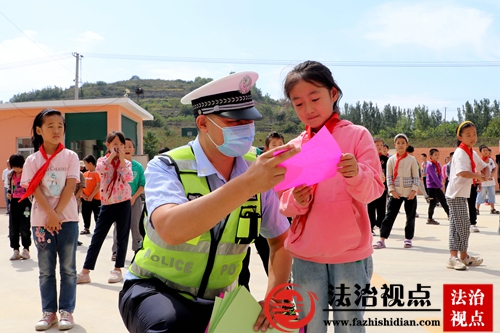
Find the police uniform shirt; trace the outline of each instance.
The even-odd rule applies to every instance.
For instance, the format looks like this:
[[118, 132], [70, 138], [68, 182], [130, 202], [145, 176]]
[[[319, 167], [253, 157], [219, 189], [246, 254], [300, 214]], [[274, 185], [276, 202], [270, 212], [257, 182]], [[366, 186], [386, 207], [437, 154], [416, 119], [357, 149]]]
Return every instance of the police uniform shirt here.
[[[166, 204], [182, 204], [189, 201], [186, 197], [184, 189], [173, 166], [168, 166], [157, 157], [149, 162], [145, 172], [146, 180], [146, 184], [145, 188], [147, 209], [151, 216], [155, 209]], [[262, 222], [260, 232], [265, 238], [274, 238], [284, 233], [289, 227], [289, 223], [286, 217], [279, 213], [279, 201], [277, 196], [272, 189], [261, 194], [262, 208]], [[197, 137], [194, 141], [189, 142], [188, 145], [192, 147], [198, 168], [198, 177], [207, 177], [210, 187], [213, 191], [226, 183], [224, 179], [209, 161], [202, 148]], [[249, 168], [243, 157], [236, 157], [230, 177], [232, 179], [244, 173]]]

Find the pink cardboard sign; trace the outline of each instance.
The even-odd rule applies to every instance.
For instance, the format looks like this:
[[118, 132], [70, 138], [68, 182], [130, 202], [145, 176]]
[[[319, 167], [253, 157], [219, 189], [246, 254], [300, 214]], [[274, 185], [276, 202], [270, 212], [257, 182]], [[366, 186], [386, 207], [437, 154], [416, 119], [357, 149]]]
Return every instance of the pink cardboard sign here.
[[[287, 169], [284, 180], [274, 187], [274, 191], [280, 191], [304, 184], [310, 186], [318, 183], [324, 180], [335, 176], [337, 172], [337, 166], [342, 155], [341, 150], [336, 141], [326, 127], [323, 127], [314, 137], [302, 146], [302, 150], [297, 154], [279, 165]], [[282, 152], [275, 152], [276, 156]]]

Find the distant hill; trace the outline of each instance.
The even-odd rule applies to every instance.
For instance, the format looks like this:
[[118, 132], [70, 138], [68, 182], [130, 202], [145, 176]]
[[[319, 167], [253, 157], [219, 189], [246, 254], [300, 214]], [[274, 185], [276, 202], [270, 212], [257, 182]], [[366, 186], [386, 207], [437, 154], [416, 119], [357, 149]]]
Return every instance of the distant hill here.
[[[390, 143], [396, 133], [404, 133], [408, 135], [412, 144], [416, 147], [451, 146], [456, 143], [456, 129], [461, 120], [468, 119], [475, 123], [479, 138], [478, 144], [496, 145], [500, 136], [500, 101], [485, 98], [471, 102], [467, 101], [458, 110], [458, 120], [447, 121], [440, 110], [429, 110], [423, 103], [413, 108], [402, 108], [389, 104], [380, 107], [372, 102], [360, 101], [354, 104], [345, 103], [340, 111], [341, 118], [366, 127], [374, 136], [381, 137]], [[85, 83], [81, 86], [79, 95], [81, 99], [118, 98], [126, 95], [154, 116], [155, 120], [144, 122], [144, 138], [150, 152], [164, 146], [172, 148], [186, 143], [193, 138], [181, 137], [181, 128], [186, 127], [195, 127], [191, 105], [181, 105], [180, 100], [184, 95], [213, 80], [209, 78], [196, 77], [193, 81], [150, 79], [142, 79], [134, 75], [131, 79], [110, 83], [99, 81], [92, 83]], [[304, 126], [287, 100], [274, 100], [254, 85], [251, 92], [257, 107], [264, 117], [263, 120], [255, 122], [256, 130], [255, 146], [264, 145], [264, 139], [269, 132], [274, 131], [282, 133], [287, 141], [303, 131]], [[10, 102], [61, 100], [69, 100], [74, 98], [74, 86], [66, 89], [56, 87], [49, 87], [17, 94], [11, 98]]]
[[[138, 87], [142, 88], [143, 93], [139, 98], [151, 98], [155, 99], [176, 98], [180, 98], [191, 91], [213, 80], [212, 79], [198, 77], [193, 81], [150, 79], [141, 79], [137, 76], [133, 76], [131, 79], [112, 83], [107, 83], [103, 81], [98, 81], [94, 83], [85, 82], [80, 88], [79, 95], [79, 99], [115, 98], [124, 96], [129, 91], [128, 96], [135, 100], [136, 96], [135, 92]], [[74, 86], [65, 89], [57, 87], [49, 87], [39, 90], [35, 90], [14, 95], [9, 102], [21, 102], [47, 100], [65, 100], [74, 99]]]
[[[156, 120], [144, 122], [144, 130], [145, 144], [151, 146], [146, 148], [150, 153], [161, 147], [167, 146], [171, 148], [184, 144], [193, 138], [181, 137], [181, 127], [195, 127], [191, 105], [182, 105], [179, 100], [188, 93], [213, 80], [209, 78], [196, 77], [193, 81], [150, 79], [142, 79], [135, 75], [131, 79], [109, 83], [98, 81], [94, 83], [85, 82], [79, 89], [79, 99], [113, 98], [129, 97], [154, 116]], [[274, 100], [267, 94], [263, 95], [261, 90], [255, 85], [251, 91], [257, 107], [264, 116], [264, 120], [256, 122], [256, 139], [255, 144], [259, 146], [264, 144], [265, 136], [272, 131], [282, 132], [287, 140], [292, 138], [303, 130], [303, 126], [288, 102]], [[50, 87], [17, 94], [10, 99], [11, 103], [34, 101], [69, 100], [74, 99], [74, 86], [65, 89], [58, 87]]]

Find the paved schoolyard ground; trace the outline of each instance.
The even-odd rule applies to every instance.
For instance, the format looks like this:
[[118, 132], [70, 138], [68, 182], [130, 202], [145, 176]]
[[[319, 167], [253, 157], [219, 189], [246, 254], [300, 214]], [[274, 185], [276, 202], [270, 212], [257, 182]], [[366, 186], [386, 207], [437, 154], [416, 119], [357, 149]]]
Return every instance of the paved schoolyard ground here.
[[[417, 210], [421, 217], [416, 219], [416, 231], [412, 249], [403, 249], [405, 216], [403, 212], [399, 214], [386, 249], [376, 250], [373, 256], [375, 268], [372, 284], [380, 296], [383, 284], [391, 285], [401, 284], [404, 289], [404, 301], [408, 301], [408, 292], [417, 290], [417, 285], [428, 286], [431, 308], [443, 309], [443, 284], [477, 283], [494, 285], [494, 303], [496, 307], [494, 322], [494, 332], [500, 332], [500, 312], [497, 307], [500, 302], [500, 235], [498, 235], [499, 215], [489, 215], [489, 206], [481, 206], [481, 214], [478, 218], [478, 226], [481, 232], [471, 234], [469, 247], [472, 255], [479, 255], [484, 258], [484, 264], [464, 271], [447, 270], [445, 266], [448, 256], [448, 222], [442, 208], [436, 207], [435, 219], [442, 224], [438, 226], [425, 224], [427, 217], [427, 203], [419, 196], [419, 205]], [[41, 309], [38, 285], [38, 271], [35, 246], [31, 247], [32, 259], [23, 261], [9, 261], [12, 252], [9, 246], [8, 236], [8, 218], [5, 214], [5, 210], [0, 210], [0, 241], [0, 291], [0, 332], [34, 332], [34, 326], [41, 316]], [[108, 284], [107, 280], [114, 263], [110, 260], [112, 240], [110, 233], [104, 244], [96, 266], [96, 270], [91, 273], [92, 283], [78, 286], [77, 293], [77, 304], [74, 314], [76, 327], [70, 332], [77, 333], [126, 332], [117, 308], [117, 295], [123, 284]], [[413, 319], [441, 320], [443, 315], [441, 311], [435, 312], [417, 312], [375, 311], [366, 313], [365, 318], [382, 320]], [[250, 288], [256, 299], [263, 299], [266, 286], [266, 277], [259, 258], [253, 248], [250, 268], [252, 273]], [[389, 327], [373, 326], [365, 328], [367, 332], [381, 333], [392, 332], [443, 332], [442, 327]], [[77, 249], [77, 269], [81, 269], [90, 240], [92, 235], [84, 235], [79, 238], [84, 244]], [[379, 297], [376, 309], [389, 309], [383, 307]], [[126, 266], [131, 262], [132, 252], [128, 252]], [[57, 332], [57, 325], [46, 332]], [[327, 332], [333, 332], [333, 326]], [[498, 194], [496, 202], [500, 202]]]

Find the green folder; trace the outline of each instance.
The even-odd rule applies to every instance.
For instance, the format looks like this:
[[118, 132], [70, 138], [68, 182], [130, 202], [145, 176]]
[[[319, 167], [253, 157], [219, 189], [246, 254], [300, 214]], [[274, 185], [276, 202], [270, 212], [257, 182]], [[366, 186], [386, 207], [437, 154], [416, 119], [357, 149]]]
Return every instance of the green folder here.
[[223, 297], [224, 298], [216, 297], [207, 333], [232, 333], [236, 332], [241, 333], [255, 333], [253, 328], [258, 316], [263, 309], [245, 287], [239, 286], [234, 291], [225, 293]]

